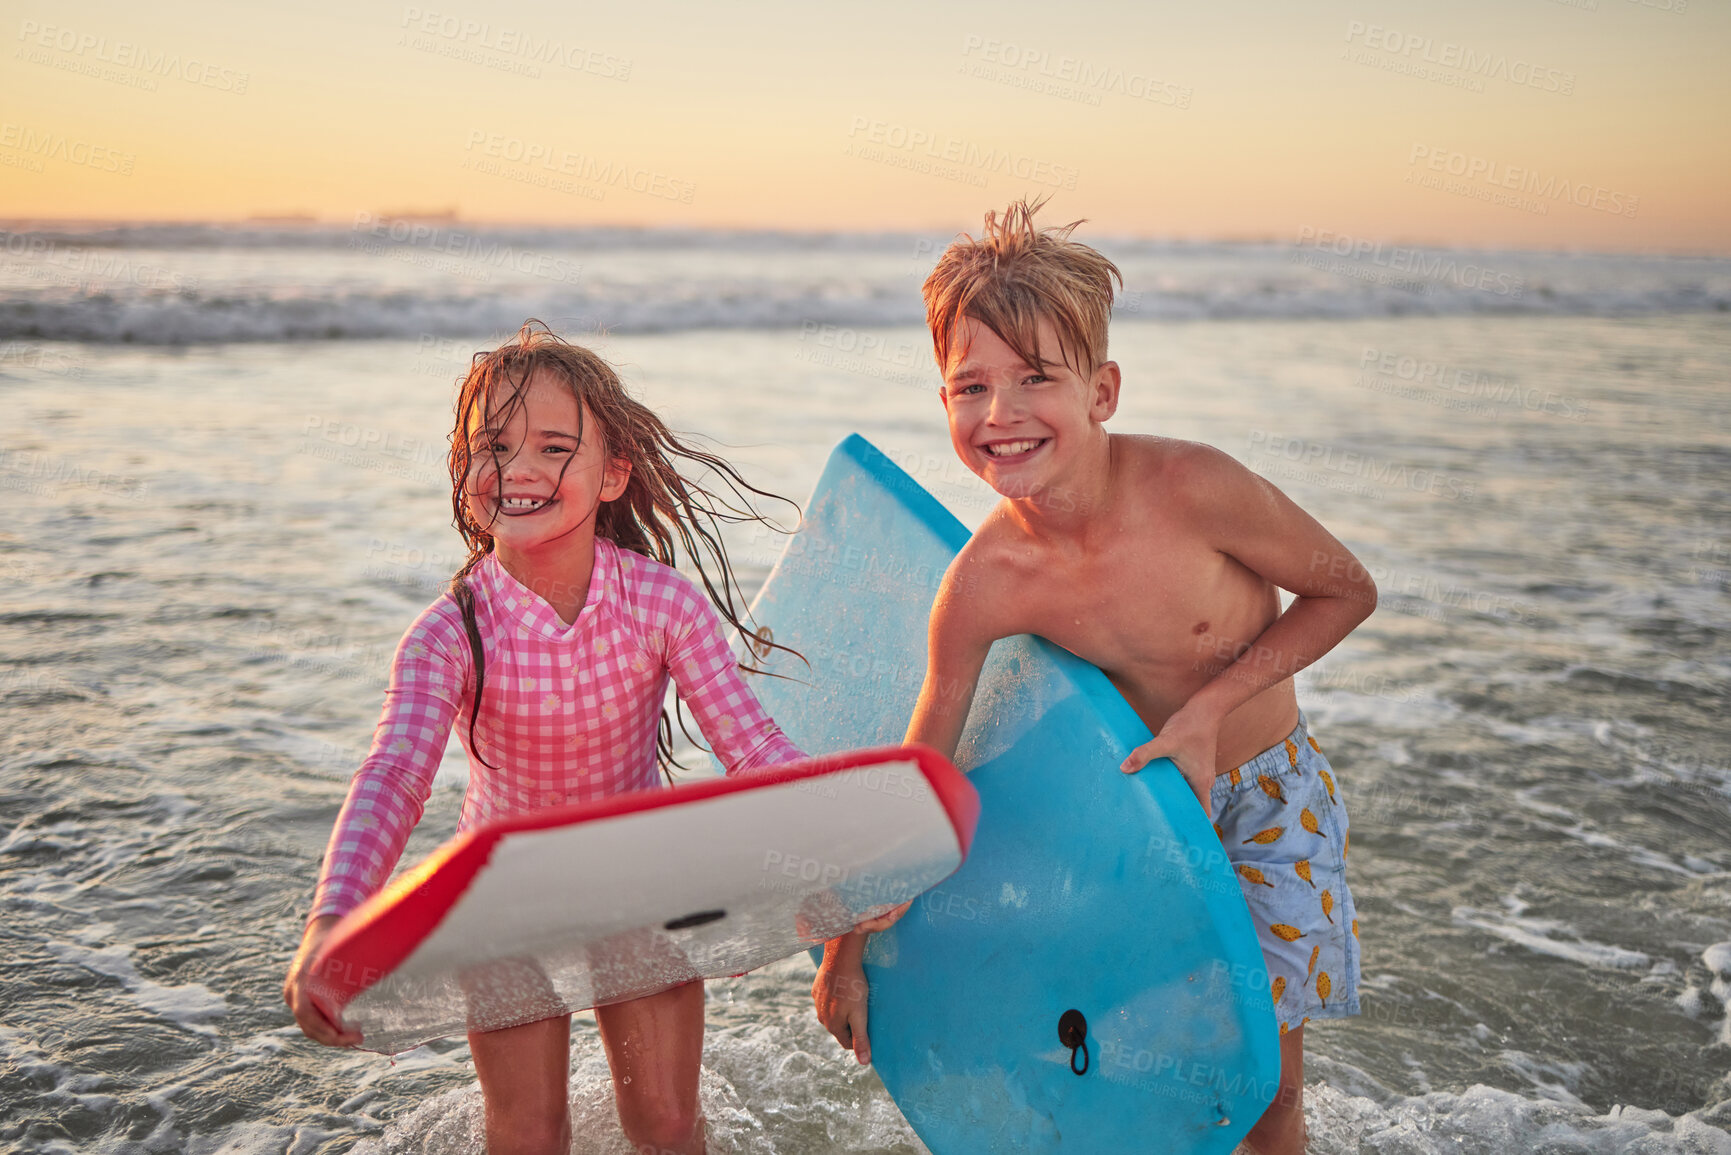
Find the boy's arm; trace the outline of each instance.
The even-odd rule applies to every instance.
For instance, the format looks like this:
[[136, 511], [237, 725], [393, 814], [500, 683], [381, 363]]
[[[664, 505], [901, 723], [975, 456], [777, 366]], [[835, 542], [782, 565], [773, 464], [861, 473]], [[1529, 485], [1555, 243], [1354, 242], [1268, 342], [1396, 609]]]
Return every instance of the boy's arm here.
[[[967, 719], [977, 682], [991, 643], [977, 600], [957, 593], [964, 583], [951, 580], [957, 569], [953, 565], [941, 586], [928, 623], [928, 666], [903, 743], [925, 743], [953, 761]], [[908, 910], [911, 901], [875, 919], [860, 923], [850, 937], [863, 940], [864, 935], [889, 928]]]
[[[977, 681], [993, 639], [985, 615], [989, 602], [977, 596], [977, 584], [971, 577], [977, 566], [966, 549], [946, 573], [934, 603], [928, 626], [928, 660], [925, 678], [904, 741], [926, 743], [952, 760], [963, 732]], [[817, 1016], [843, 1047], [853, 1050], [860, 1065], [871, 1062], [867, 1030], [867, 987], [861, 962], [867, 934], [892, 926], [908, 908], [909, 903], [826, 944], [824, 958], [812, 990]]]
[[1171, 716], [1155, 738], [1134, 750], [1121, 768], [1131, 773], [1156, 757], [1173, 758], [1207, 810], [1220, 723], [1231, 711], [1264, 689], [1286, 679], [1327, 653], [1373, 611], [1378, 597], [1374, 581], [1345, 546], [1276, 487], [1219, 450], [1199, 445], [1184, 464], [1177, 491], [1210, 543], [1271, 583], [1296, 595], [1293, 603], [1251, 643], [1218, 658], [1223, 668]]
[[928, 653], [926, 673], [904, 741], [924, 743], [953, 760], [965, 727], [976, 686], [994, 636], [988, 617], [990, 602], [978, 595], [979, 583], [975, 577], [980, 565], [966, 549], [946, 572], [934, 602], [928, 625]]

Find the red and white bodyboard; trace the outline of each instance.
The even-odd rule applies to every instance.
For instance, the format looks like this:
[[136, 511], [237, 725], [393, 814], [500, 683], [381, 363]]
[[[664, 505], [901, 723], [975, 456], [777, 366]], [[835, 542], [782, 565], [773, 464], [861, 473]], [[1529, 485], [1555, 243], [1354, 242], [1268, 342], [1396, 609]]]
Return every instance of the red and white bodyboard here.
[[345, 918], [326, 940], [312, 968], [311, 997], [327, 1016], [363, 1033], [363, 1048], [389, 1054], [467, 1030], [492, 1030], [655, 993], [689, 981], [738, 975], [832, 938], [919, 895], [957, 870], [966, 857], [980, 808], [974, 788], [948, 760], [923, 745], [860, 750], [773, 767], [753, 774], [633, 793], [488, 824], [455, 837]]

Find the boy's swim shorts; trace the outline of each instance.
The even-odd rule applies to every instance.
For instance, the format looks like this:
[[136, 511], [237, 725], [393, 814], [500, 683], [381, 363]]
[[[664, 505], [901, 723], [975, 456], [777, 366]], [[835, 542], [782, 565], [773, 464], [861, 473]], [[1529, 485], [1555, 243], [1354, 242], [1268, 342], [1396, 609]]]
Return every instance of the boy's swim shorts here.
[[1302, 711], [1296, 729], [1283, 741], [1215, 779], [1209, 803], [1214, 824], [1238, 880], [1261, 943], [1281, 1034], [1313, 1019], [1358, 1015], [1360, 962], [1356, 908], [1344, 874], [1349, 825], [1344, 800], [1322, 748], [1310, 737]]

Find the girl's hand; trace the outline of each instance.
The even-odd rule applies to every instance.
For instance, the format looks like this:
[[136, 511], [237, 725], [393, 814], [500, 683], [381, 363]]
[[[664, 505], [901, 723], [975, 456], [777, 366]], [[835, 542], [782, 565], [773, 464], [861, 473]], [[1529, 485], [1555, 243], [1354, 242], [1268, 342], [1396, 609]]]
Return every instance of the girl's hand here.
[[341, 918], [336, 915], [324, 915], [309, 923], [284, 983], [283, 996], [305, 1036], [327, 1046], [356, 1046], [362, 1041], [362, 1034], [333, 1023], [312, 1002], [309, 991], [320, 980], [308, 970], [323, 941]]
[[868, 986], [860, 960], [865, 936], [856, 932], [829, 942], [812, 988], [812, 994], [817, 1016], [842, 1047], [853, 1051], [859, 1064], [866, 1065], [870, 1063], [870, 1050], [866, 1027]]
[[1155, 758], [1168, 757], [1177, 765], [1205, 812], [1211, 818], [1209, 799], [1215, 777], [1215, 763], [1218, 741], [1219, 719], [1181, 709], [1172, 715], [1154, 738], [1133, 750], [1120, 767], [1124, 773], [1135, 773]]

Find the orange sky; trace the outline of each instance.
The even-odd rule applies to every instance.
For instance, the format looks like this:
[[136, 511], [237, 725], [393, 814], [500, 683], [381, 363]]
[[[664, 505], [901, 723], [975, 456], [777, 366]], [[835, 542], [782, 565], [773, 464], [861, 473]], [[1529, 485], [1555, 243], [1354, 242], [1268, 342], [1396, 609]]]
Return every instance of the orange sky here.
[[9, 1], [0, 84], [0, 217], [179, 219], [301, 213], [344, 222], [359, 212], [454, 209], [469, 220], [863, 229], [973, 227], [984, 209], [1026, 193], [1053, 192], [1056, 214], [1089, 217], [1100, 230], [1158, 236], [1295, 239], [1306, 228], [1391, 240], [1524, 247], [1731, 253], [1730, 6], [1706, 0], [1519, 0], [1479, 3], [956, 4], [638, 3], [627, 5], [306, 3], [265, 8], [170, 0], [151, 4]]

